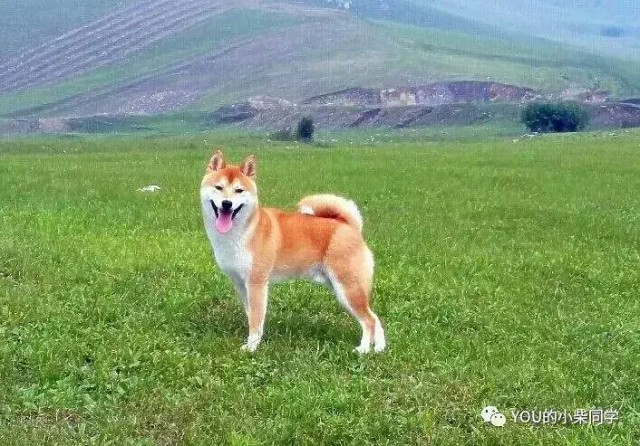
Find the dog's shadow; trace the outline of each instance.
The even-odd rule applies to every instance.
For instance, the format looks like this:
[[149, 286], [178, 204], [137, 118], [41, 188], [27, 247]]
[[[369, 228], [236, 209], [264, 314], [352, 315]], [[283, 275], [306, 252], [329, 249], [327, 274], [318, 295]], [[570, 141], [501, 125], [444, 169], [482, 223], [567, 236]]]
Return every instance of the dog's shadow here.
[[226, 296], [222, 298], [206, 300], [193, 308], [191, 316], [186, 322], [184, 329], [185, 336], [196, 338], [205, 338], [227, 336], [243, 336], [246, 330], [245, 314], [239, 301], [236, 297]]
[[[355, 343], [359, 340], [359, 325], [355, 319], [341, 309], [330, 295], [317, 298], [310, 302], [291, 302], [291, 296], [277, 296], [270, 300], [265, 325], [264, 340], [286, 344]], [[236, 337], [243, 341], [249, 331], [245, 313], [237, 296], [231, 295], [220, 299], [208, 300], [197, 306], [186, 324], [184, 331], [185, 336], [202, 339], [225, 337]]]
[[293, 308], [283, 303], [274, 306], [271, 316], [266, 322], [267, 337], [273, 341], [293, 344], [304, 343], [322, 344], [327, 343], [337, 344], [348, 343], [356, 343], [359, 339], [359, 325], [356, 320], [342, 310], [334, 303], [330, 301], [322, 305], [315, 305], [311, 308], [299, 307]]

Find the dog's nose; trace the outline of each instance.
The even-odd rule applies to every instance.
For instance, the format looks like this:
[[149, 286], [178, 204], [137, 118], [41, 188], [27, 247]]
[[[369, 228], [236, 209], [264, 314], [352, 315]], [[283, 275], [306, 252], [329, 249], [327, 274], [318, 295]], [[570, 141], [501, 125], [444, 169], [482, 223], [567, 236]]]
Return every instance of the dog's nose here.
[[228, 200], [223, 200], [221, 204], [223, 210], [231, 210], [232, 208], [232, 202]]

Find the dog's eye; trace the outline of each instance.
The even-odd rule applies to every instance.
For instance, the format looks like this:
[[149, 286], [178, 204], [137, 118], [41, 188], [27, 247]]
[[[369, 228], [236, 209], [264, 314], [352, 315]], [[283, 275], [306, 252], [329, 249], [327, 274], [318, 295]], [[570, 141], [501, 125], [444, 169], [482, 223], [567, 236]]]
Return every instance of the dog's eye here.
[[240, 188], [236, 188], [235, 191], [236, 193], [240, 193], [244, 192], [244, 189]]
[[222, 191], [223, 189], [223, 187], [219, 185], [215, 185], [217, 186], [214, 186], [216, 190], [217, 189], [218, 191]]

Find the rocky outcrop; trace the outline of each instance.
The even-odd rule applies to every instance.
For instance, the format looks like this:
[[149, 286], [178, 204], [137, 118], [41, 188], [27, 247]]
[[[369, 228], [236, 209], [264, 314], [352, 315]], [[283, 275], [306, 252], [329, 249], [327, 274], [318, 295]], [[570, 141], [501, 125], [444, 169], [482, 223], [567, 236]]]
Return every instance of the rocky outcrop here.
[[533, 100], [539, 97], [532, 89], [494, 82], [470, 81], [454, 81], [452, 82], [441, 82], [419, 86], [389, 88], [380, 90], [363, 88], [351, 88], [311, 98], [303, 102], [307, 105], [328, 106], [381, 106], [386, 107], [419, 105], [432, 106], [451, 104], [481, 102], [520, 102]]
[[[435, 126], [475, 125], [489, 123], [517, 123], [528, 99], [536, 97], [530, 90], [492, 84], [478, 86], [456, 83], [453, 89], [450, 84], [433, 84], [427, 89], [419, 87], [386, 90], [384, 94], [372, 89], [356, 88], [315, 97], [298, 106], [284, 99], [266, 96], [256, 96], [243, 101], [223, 106], [211, 113], [194, 118], [205, 128], [221, 125], [235, 125], [247, 129], [266, 131], [293, 129], [303, 116], [312, 116], [317, 127], [326, 130], [353, 128], [409, 128]], [[151, 131], [143, 115], [112, 114], [70, 118], [61, 118], [0, 120], [0, 134], [53, 133], [107, 133], [115, 131]], [[590, 116], [590, 129], [640, 127], [640, 99], [629, 99], [622, 102], [609, 102], [598, 104], [581, 101]], [[462, 103], [437, 103], [458, 100], [463, 98], [469, 102]]]
[[595, 105], [589, 106], [588, 110], [590, 117], [590, 124], [592, 128], [623, 128], [640, 127], [640, 104], [626, 103], [608, 103], [610, 104]]
[[247, 129], [272, 131], [294, 128], [303, 116], [312, 116], [316, 127], [320, 129], [371, 128], [402, 128], [441, 125], [468, 125], [496, 121], [502, 122], [506, 120], [515, 121], [519, 119], [521, 104], [503, 104], [497, 109], [491, 105], [475, 104], [447, 104], [436, 106], [427, 106], [419, 105], [388, 107], [348, 107], [328, 105], [324, 106], [315, 106], [303, 105], [287, 111], [278, 111], [272, 110], [256, 113], [244, 120], [235, 121], [235, 124]]
[[559, 99], [565, 101], [574, 101], [595, 104], [604, 104], [609, 98], [610, 94], [608, 91], [599, 89], [589, 89], [581, 87], [573, 87], [563, 90], [559, 95]]
[[209, 116], [208, 122], [214, 124], [227, 124], [241, 122], [256, 116], [261, 112], [278, 113], [282, 113], [294, 108], [296, 105], [284, 99], [265, 96], [256, 96], [244, 101], [238, 102], [220, 107]]
[[380, 90], [365, 88], [348, 88], [348, 89], [317, 96], [307, 99], [302, 103], [306, 105], [317, 106], [372, 106], [381, 104], [381, 99]]
[[533, 90], [512, 85], [491, 82], [469, 81], [458, 81], [456, 82], [442, 82], [420, 86], [412, 87], [385, 89], [380, 92], [381, 102], [386, 106], [424, 105], [431, 106], [448, 104], [482, 102], [518, 102], [534, 100], [537, 96]]
[[[272, 131], [294, 128], [303, 116], [312, 116], [317, 128], [328, 130], [351, 128], [411, 128], [433, 126], [459, 126], [492, 123], [504, 123], [519, 124], [522, 111], [526, 104], [522, 102], [474, 102], [461, 104], [419, 105], [412, 105], [381, 107], [381, 106], [368, 107], [332, 105], [302, 105], [288, 109], [255, 111], [244, 117], [238, 108], [232, 119], [228, 113], [225, 119], [220, 119], [221, 114], [216, 121], [208, 121], [212, 124], [233, 123], [247, 129]], [[590, 116], [590, 129], [635, 127], [640, 126], [640, 105], [619, 103], [593, 104], [583, 103]]]

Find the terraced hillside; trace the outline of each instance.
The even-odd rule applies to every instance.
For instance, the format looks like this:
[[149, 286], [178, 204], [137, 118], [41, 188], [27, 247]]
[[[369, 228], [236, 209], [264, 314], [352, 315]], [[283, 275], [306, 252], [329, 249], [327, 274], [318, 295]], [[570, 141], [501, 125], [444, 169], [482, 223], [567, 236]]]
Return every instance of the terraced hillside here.
[[[99, 114], [159, 113], [179, 110], [204, 111], [257, 95], [278, 97], [299, 103], [310, 97], [357, 86], [371, 88], [409, 87], [442, 81], [473, 80], [498, 82], [529, 88], [546, 94], [571, 89], [602, 89], [617, 97], [640, 95], [640, 73], [635, 62], [562, 47], [556, 43], [492, 33], [485, 25], [444, 12], [414, 26], [400, 20], [407, 9], [399, 8], [385, 21], [371, 11], [345, 11], [302, 2], [243, 0], [129, 0], [108, 8], [94, 0], [95, 11], [86, 14], [91, 20], [60, 25], [64, 31], [52, 38], [50, 28], [39, 35], [36, 23], [31, 23], [33, 31], [23, 48], [0, 52], [0, 118], [87, 116]], [[69, 13], [70, 22], [78, 17], [70, 13], [77, 4], [68, 0], [53, 0], [48, 8], [57, 8], [57, 17]], [[22, 18], [19, 12], [1, 4], [0, 15], [6, 21], [7, 14]], [[393, 13], [397, 5], [388, 1]]]
[[80, 1], [60, 0], [29, 0], [28, 2], [10, 1], [0, 2], [0, 61], [26, 48], [32, 48], [55, 38], [89, 22], [97, 19], [113, 11], [115, 7], [121, 7], [125, 5], [132, 5], [142, 0], [84, 0]]
[[[205, 0], [148, 0], [127, 8], [123, 8], [64, 34], [43, 44], [12, 57], [0, 66], [0, 92], [21, 90], [57, 81], [82, 74], [93, 69], [110, 64], [156, 41], [190, 27], [225, 11], [225, 1]], [[237, 7], [244, 3], [239, 1]]]

